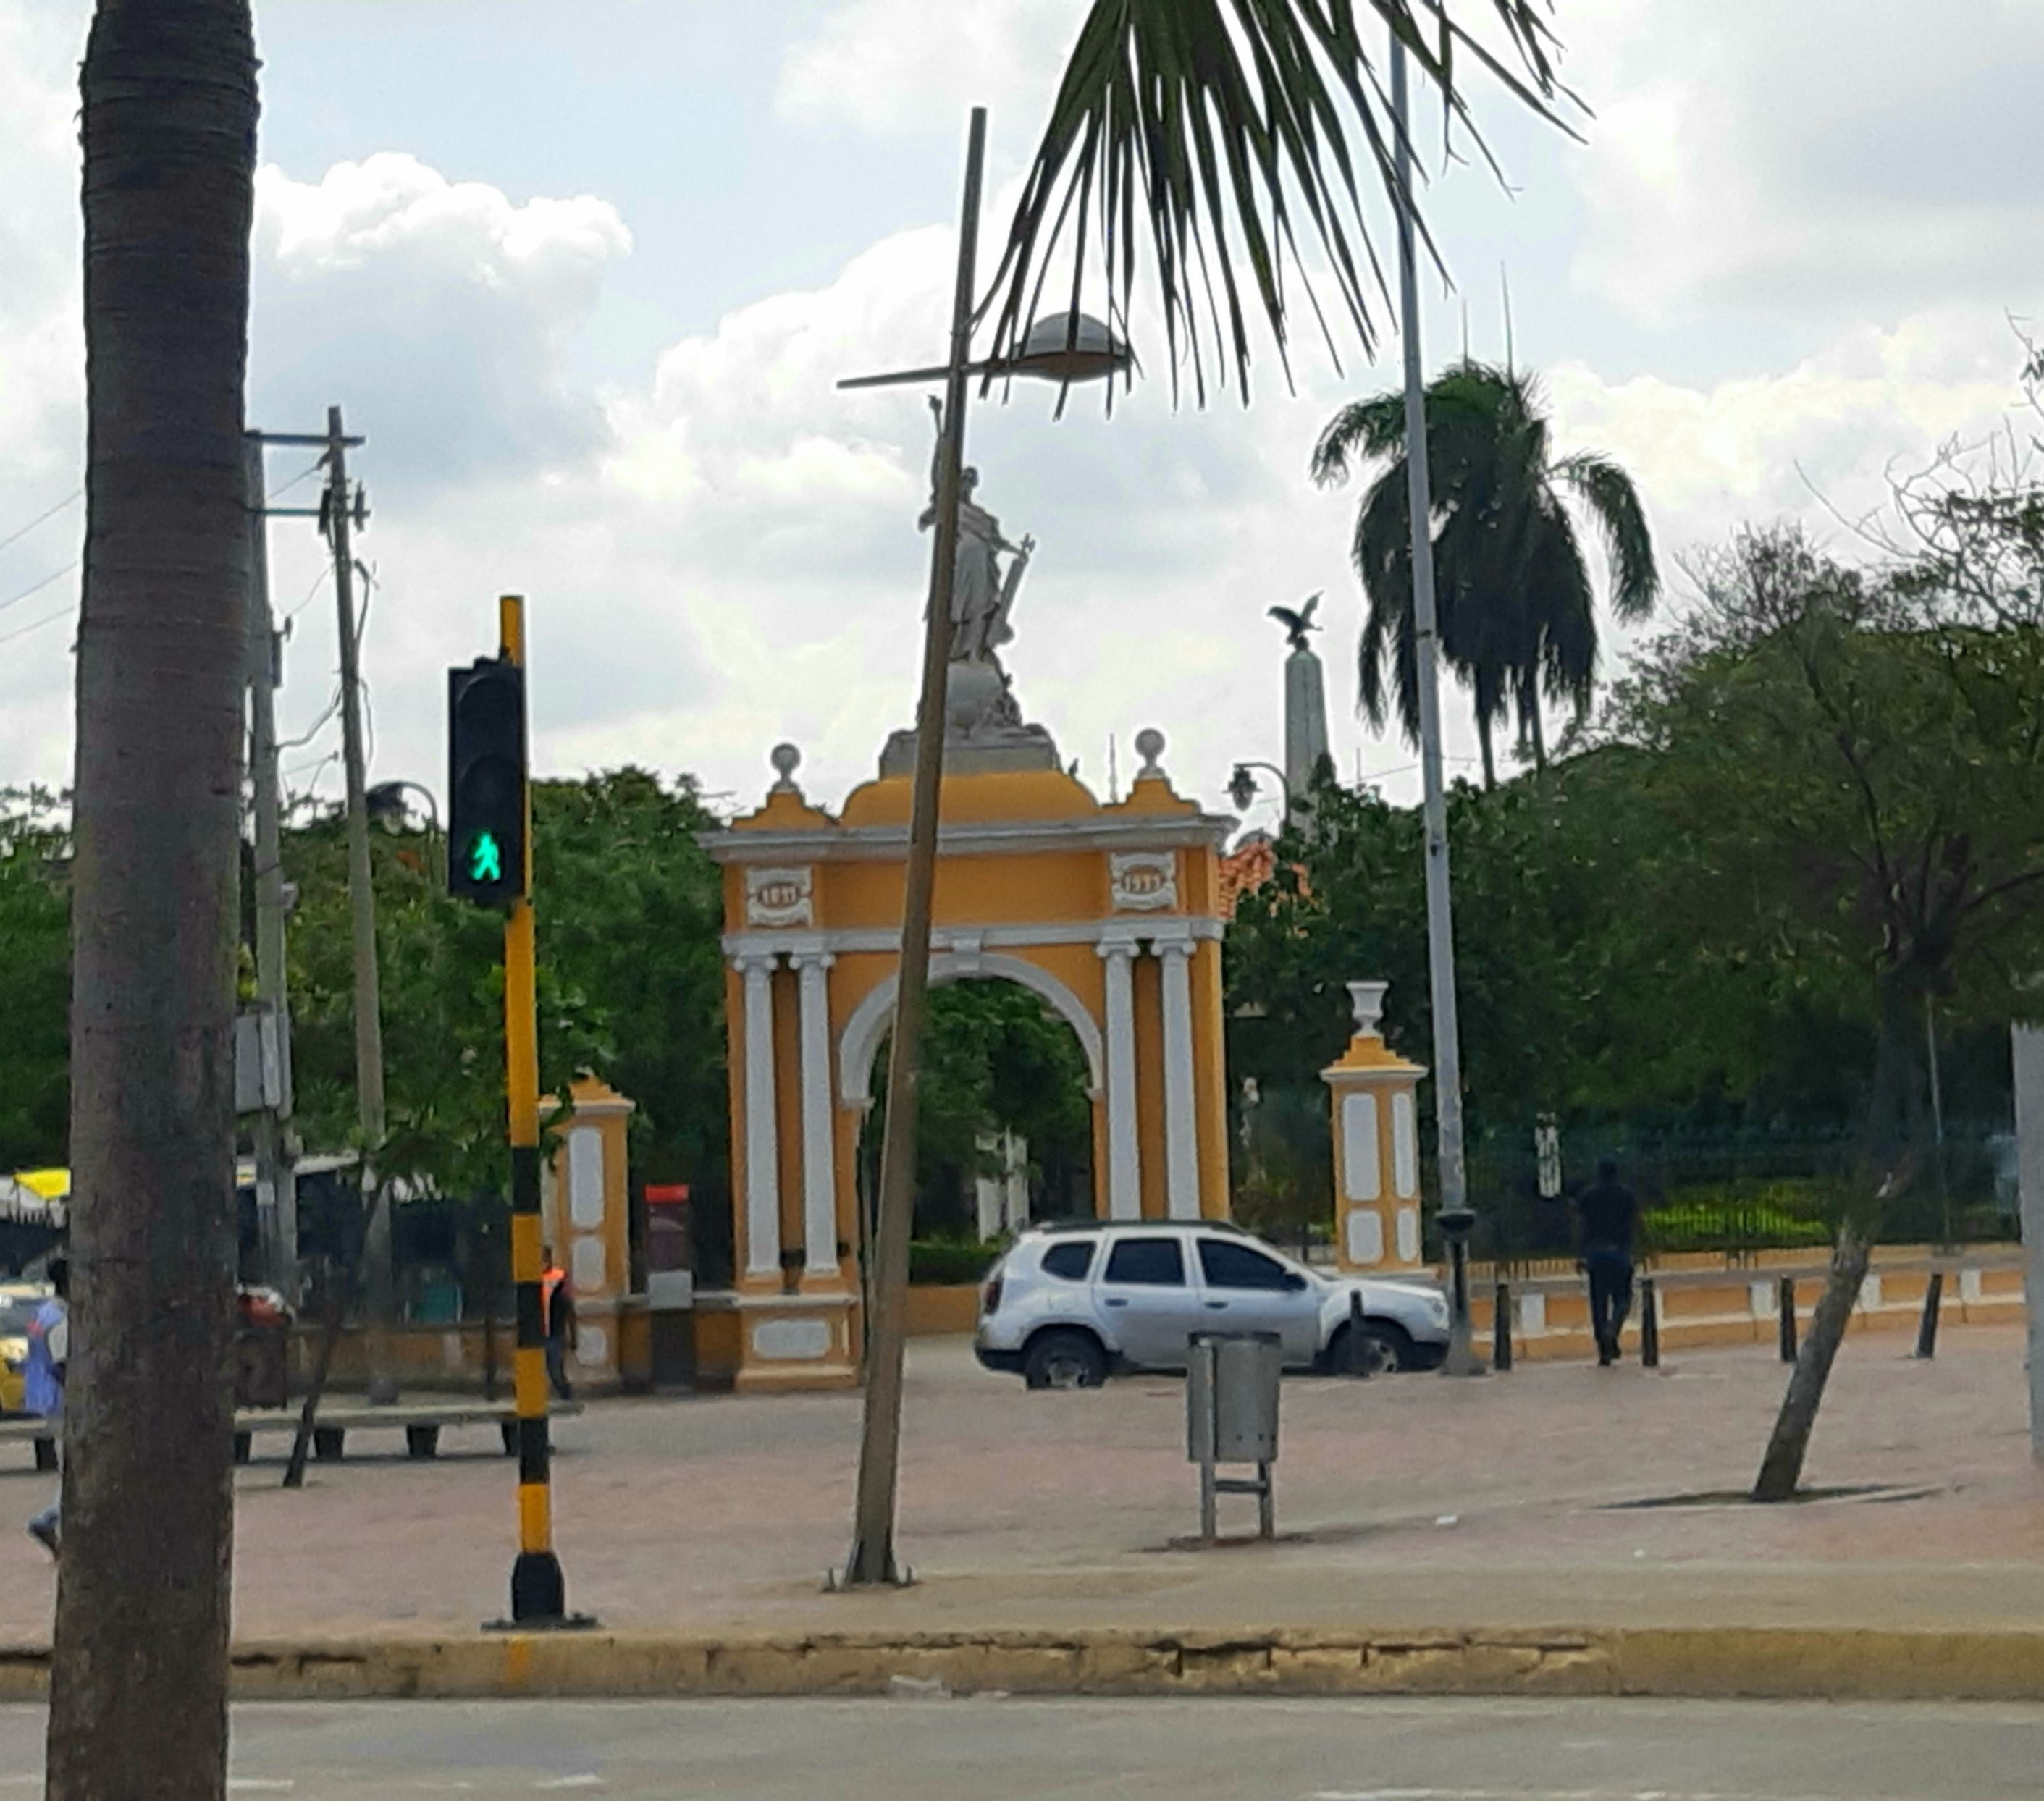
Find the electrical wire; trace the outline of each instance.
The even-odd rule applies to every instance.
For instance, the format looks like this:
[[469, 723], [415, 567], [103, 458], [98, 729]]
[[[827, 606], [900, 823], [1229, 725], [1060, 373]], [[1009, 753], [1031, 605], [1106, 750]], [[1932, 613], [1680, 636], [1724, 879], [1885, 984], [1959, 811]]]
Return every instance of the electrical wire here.
[[268, 493], [266, 497], [267, 501], [274, 501], [324, 468], [326, 459], [323, 456], [316, 460], [308, 467]]
[[82, 497], [83, 490], [81, 486], [6, 537], [0, 539], [0, 550], [4, 550], [45, 521], [52, 517]]
[[325, 565], [303, 598], [286, 615], [281, 624], [287, 625], [305, 611], [332, 574], [332, 566], [330, 563]]
[[74, 558], [71, 561], [3, 601], [0, 601], [0, 612], [3, 612], [20, 601], [33, 595], [79, 566], [83, 558]]
[[62, 608], [3, 635], [0, 635], [0, 645], [10, 643], [55, 621], [71, 616], [76, 609], [76, 602], [68, 602]]

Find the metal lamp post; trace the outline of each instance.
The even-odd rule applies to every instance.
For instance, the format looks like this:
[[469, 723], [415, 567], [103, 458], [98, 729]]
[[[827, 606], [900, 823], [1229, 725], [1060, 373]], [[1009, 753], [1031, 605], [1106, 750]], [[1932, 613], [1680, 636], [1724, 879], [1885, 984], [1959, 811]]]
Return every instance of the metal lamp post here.
[[1285, 820], [1289, 825], [1293, 812], [1294, 797], [1284, 772], [1274, 764], [1259, 760], [1244, 760], [1235, 763], [1228, 789], [1232, 803], [1239, 809], [1246, 809], [1255, 798], [1258, 785], [1251, 771], [1261, 770], [1274, 778], [1284, 799]]
[[1037, 321], [1016, 358], [974, 362], [970, 354], [986, 125], [986, 109], [972, 109], [948, 359], [943, 366], [841, 380], [840, 390], [944, 382], [929, 604], [926, 615], [897, 993], [893, 1024], [874, 1263], [876, 1266], [853, 1541], [843, 1578], [847, 1587], [899, 1582], [893, 1544], [909, 1243], [912, 1227], [919, 1068], [926, 1007], [951, 608], [955, 580], [968, 378], [1020, 374], [1066, 384], [1110, 377], [1131, 366], [1128, 351], [1101, 323], [1078, 314]]
[[439, 847], [438, 867], [433, 873], [436, 880], [444, 887], [446, 845], [445, 835], [436, 796], [425, 785], [402, 778], [379, 782], [367, 788], [363, 800], [371, 818], [379, 820], [402, 820], [405, 793], [416, 794], [423, 800], [429, 823], [428, 838]]

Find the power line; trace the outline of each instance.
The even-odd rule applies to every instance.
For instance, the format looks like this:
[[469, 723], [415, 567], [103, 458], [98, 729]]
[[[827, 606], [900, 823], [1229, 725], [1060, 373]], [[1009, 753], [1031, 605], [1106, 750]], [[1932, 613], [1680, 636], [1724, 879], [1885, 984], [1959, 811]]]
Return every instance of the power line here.
[[44, 626], [68, 616], [75, 610], [75, 603], [67, 603], [63, 607], [0, 636], [0, 644], [5, 644], [26, 636]]
[[3, 612], [13, 605], [39, 592], [79, 566], [82, 559], [74, 558], [71, 561], [13, 595], [0, 604], [0, 612]]
[[83, 490], [82, 487], [74, 490], [63, 499], [5, 538], [0, 538], [0, 550], [3, 550], [54, 516], [81, 497]]
[[325, 458], [317, 459], [307, 467], [267, 493], [267, 500], [274, 501], [320, 471], [325, 467]]

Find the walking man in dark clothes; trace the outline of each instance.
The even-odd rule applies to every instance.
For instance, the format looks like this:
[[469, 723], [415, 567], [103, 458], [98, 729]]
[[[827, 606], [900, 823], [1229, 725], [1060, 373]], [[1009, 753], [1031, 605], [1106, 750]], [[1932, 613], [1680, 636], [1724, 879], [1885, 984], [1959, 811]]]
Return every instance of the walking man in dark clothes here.
[[1599, 1163], [1596, 1181], [1577, 1196], [1581, 1263], [1589, 1281], [1591, 1316], [1600, 1365], [1610, 1365], [1619, 1357], [1619, 1340], [1630, 1308], [1634, 1272], [1632, 1248], [1639, 1208], [1634, 1193], [1619, 1182], [1616, 1163], [1607, 1158]]

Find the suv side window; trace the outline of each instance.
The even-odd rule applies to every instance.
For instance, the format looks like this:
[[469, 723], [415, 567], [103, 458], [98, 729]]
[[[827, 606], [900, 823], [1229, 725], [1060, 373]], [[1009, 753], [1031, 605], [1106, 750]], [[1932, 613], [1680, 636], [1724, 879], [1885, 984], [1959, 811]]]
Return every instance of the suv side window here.
[[1121, 1239], [1115, 1244], [1108, 1257], [1104, 1281], [1132, 1285], [1183, 1287], [1185, 1277], [1181, 1246], [1175, 1237], [1132, 1237]]
[[1274, 1259], [1250, 1246], [1226, 1240], [1203, 1237], [1198, 1240], [1199, 1257], [1205, 1282], [1211, 1288], [1239, 1290], [1286, 1291], [1290, 1286], [1290, 1273]]
[[1089, 1238], [1059, 1242], [1047, 1249], [1041, 1259], [1041, 1268], [1047, 1274], [1067, 1281], [1083, 1281], [1093, 1258], [1097, 1242]]

